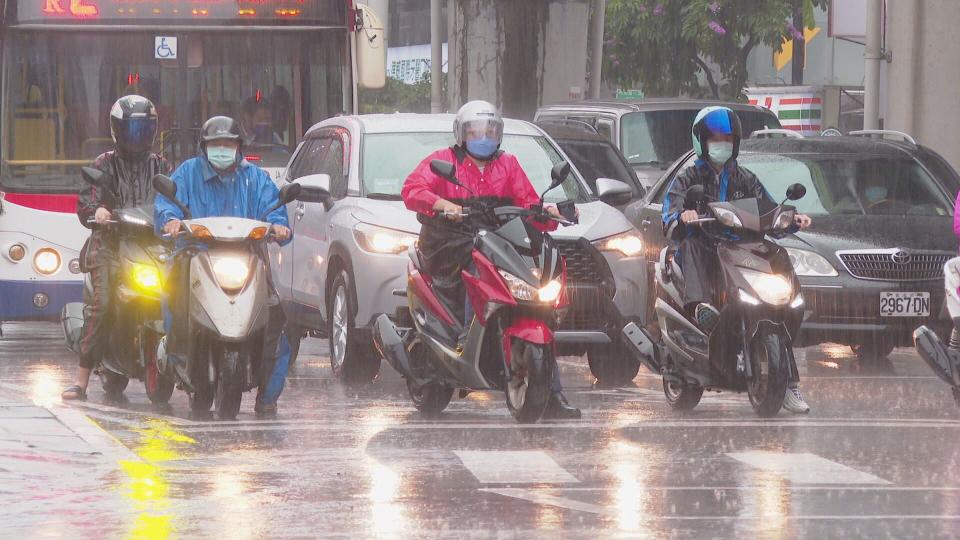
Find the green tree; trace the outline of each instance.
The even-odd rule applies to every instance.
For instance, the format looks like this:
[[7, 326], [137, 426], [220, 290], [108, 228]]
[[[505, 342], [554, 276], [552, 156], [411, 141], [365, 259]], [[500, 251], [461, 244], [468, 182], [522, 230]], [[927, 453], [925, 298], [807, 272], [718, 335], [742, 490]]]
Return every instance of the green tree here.
[[[780, 51], [784, 39], [802, 38], [802, 31], [793, 27], [794, 14], [800, 9], [807, 24], [812, 24], [814, 9], [827, 6], [830, 0], [609, 0], [606, 15], [604, 77], [624, 88], [640, 84], [647, 95], [673, 95], [686, 94], [728, 99], [739, 98], [748, 79], [747, 60], [750, 53], [757, 45], [764, 44]], [[711, 63], [718, 67], [719, 78], [708, 67]], [[708, 88], [703, 88], [698, 80], [702, 73]]]
[[[431, 113], [431, 72], [426, 72], [420, 80], [414, 84], [407, 84], [402, 81], [388, 77], [384, 88], [377, 90], [361, 89], [359, 93], [360, 112], [364, 114], [377, 113], [385, 113], [390, 114], [398, 112], [407, 113]], [[442, 74], [442, 83], [444, 87], [444, 95], [446, 95], [447, 74]]]

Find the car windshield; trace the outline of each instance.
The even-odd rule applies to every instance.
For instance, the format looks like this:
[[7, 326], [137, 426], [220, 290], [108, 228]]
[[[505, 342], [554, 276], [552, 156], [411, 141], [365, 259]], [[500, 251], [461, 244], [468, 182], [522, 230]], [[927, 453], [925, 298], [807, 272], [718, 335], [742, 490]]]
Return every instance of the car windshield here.
[[[362, 180], [366, 196], [380, 198], [399, 198], [404, 181], [422, 160], [436, 150], [451, 146], [454, 142], [452, 133], [440, 132], [422, 132], [418, 133], [390, 133], [365, 135], [363, 145]], [[553, 166], [563, 160], [558, 151], [543, 136], [517, 135], [505, 135], [501, 149], [516, 156], [537, 192], [541, 193], [548, 188], [551, 182], [550, 174]], [[550, 202], [560, 202], [566, 200], [586, 202], [589, 197], [572, 171], [560, 189], [552, 190], [545, 199]]]
[[950, 216], [952, 212], [950, 200], [917, 161], [905, 158], [862, 154], [743, 154], [739, 160], [739, 164], [757, 175], [769, 193], [778, 199], [783, 197], [789, 185], [798, 182], [807, 188], [807, 195], [794, 203], [799, 211], [811, 215], [897, 215]]
[[[651, 164], [665, 166], [675, 161], [685, 152], [692, 148], [691, 127], [698, 109], [639, 112], [624, 115], [621, 120], [621, 150], [631, 165]], [[741, 119], [742, 131], [745, 136], [757, 130], [778, 128], [782, 127], [775, 116], [768, 112], [737, 111], [737, 115]]]
[[555, 139], [572, 162], [584, 177], [593, 192], [597, 192], [597, 178], [608, 178], [618, 180], [626, 183], [639, 193], [639, 182], [634, 171], [627, 165], [614, 146], [605, 141], [595, 140], [572, 139], [560, 140]]

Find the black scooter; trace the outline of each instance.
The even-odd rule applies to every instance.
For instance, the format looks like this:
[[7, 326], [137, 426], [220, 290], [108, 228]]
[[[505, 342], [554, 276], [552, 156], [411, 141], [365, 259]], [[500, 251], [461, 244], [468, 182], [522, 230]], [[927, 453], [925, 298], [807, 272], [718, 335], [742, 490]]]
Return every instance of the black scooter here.
[[914, 333], [914, 342], [918, 353], [938, 377], [951, 386], [953, 396], [956, 403], [960, 408], [960, 256], [947, 262], [944, 268], [946, 299], [947, 309], [954, 326], [949, 346], [945, 344], [933, 329], [924, 326], [918, 327]]
[[[157, 345], [163, 334], [163, 328], [160, 301], [162, 260], [169, 247], [154, 235], [153, 208], [151, 204], [146, 207], [114, 209], [110, 220], [102, 224], [91, 220], [87, 223], [94, 227], [114, 227], [118, 236], [117, 258], [111, 271], [115, 277], [115, 284], [109, 317], [108, 343], [96, 369], [105, 392], [112, 398], [118, 399], [127, 386], [130, 378], [143, 379], [148, 398], [155, 404], [165, 404], [171, 396], [175, 384], [159, 372], [156, 360]], [[79, 353], [79, 339], [83, 323], [83, 303], [65, 305], [62, 321], [68, 346]], [[84, 181], [102, 190], [114, 200], [118, 200], [108, 175], [94, 168], [85, 167], [81, 170]], [[88, 273], [85, 280], [85, 298], [92, 291]]]
[[[668, 247], [661, 252], [655, 278], [658, 294], [655, 307], [657, 322], [651, 330], [632, 323], [623, 328], [624, 341], [652, 371], [662, 375], [664, 391], [668, 402], [674, 409], [691, 410], [698, 404], [705, 389], [746, 392], [756, 413], [763, 417], [775, 416], [781, 408], [789, 381], [799, 381], [792, 344], [801, 324], [803, 300], [798, 281], [786, 251], [768, 237], [782, 235], [793, 225], [796, 212], [794, 207], [758, 199], [745, 199], [728, 202], [705, 202], [702, 186], [693, 186], [685, 195], [684, 208], [698, 210], [703, 217], [691, 223], [716, 244], [722, 278], [716, 305], [721, 309], [719, 322], [708, 336], [685, 311], [682, 299], [683, 273], [674, 258], [676, 248]], [[787, 192], [787, 200], [798, 200], [806, 194], [804, 186], [795, 183]]]

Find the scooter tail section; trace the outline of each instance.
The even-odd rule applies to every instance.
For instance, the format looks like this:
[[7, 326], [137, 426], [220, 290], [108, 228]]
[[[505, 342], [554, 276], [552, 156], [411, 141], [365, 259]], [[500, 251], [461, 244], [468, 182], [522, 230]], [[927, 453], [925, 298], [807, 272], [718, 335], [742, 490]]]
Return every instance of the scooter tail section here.
[[376, 348], [394, 369], [408, 379], [419, 385], [426, 385], [429, 381], [417, 376], [412, 367], [407, 350], [407, 345], [401, 333], [386, 314], [382, 314], [375, 320], [373, 332], [374, 344]]
[[945, 382], [955, 387], [960, 386], [960, 351], [955, 351], [947, 348], [934, 331], [924, 325], [914, 331], [914, 343], [919, 354], [938, 377]]

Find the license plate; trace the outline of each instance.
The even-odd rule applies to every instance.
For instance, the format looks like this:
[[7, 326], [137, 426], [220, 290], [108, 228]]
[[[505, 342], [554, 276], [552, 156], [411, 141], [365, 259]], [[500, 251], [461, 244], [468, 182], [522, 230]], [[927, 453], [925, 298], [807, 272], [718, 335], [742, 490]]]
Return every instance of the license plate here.
[[924, 317], [930, 315], [930, 293], [924, 292], [880, 292], [880, 315], [884, 317]]

